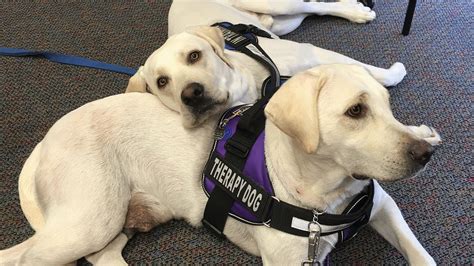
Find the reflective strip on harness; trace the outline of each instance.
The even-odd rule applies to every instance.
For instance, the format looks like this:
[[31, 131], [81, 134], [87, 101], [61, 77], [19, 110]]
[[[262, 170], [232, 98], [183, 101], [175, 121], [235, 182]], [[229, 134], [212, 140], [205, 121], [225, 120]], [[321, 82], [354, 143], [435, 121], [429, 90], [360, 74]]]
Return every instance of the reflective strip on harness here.
[[[344, 223], [346, 224], [334, 225], [326, 225], [320, 224], [322, 231], [323, 232], [327, 234], [331, 234], [339, 231], [349, 227], [349, 226], [353, 224], [354, 223]], [[291, 227], [299, 230], [309, 232], [308, 225], [313, 221], [310, 221], [304, 220], [296, 217], [292, 217]]]
[[246, 176], [239, 170], [230, 164], [226, 164], [221, 156], [215, 153], [214, 153], [209, 160], [205, 169], [204, 174], [215, 182], [214, 183], [230, 195], [253, 215], [256, 217], [257, 221], [263, 221], [266, 219], [271, 201], [271, 197], [259, 185], [254, 183], [250, 178]]

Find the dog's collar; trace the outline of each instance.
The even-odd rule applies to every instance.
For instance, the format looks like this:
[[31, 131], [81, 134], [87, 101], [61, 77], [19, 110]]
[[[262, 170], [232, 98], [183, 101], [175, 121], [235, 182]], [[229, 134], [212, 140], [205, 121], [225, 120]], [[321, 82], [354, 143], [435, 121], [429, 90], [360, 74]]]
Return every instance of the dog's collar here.
[[265, 134], [262, 130], [255, 139], [248, 150], [245, 143], [235, 142], [235, 137], [241, 117], [251, 106], [246, 104], [238, 107], [230, 109], [223, 114], [216, 129], [216, 138], [202, 177], [202, 183], [204, 191], [209, 198], [206, 208], [203, 223], [217, 233], [223, 236], [223, 231], [228, 214], [240, 221], [254, 225], [264, 225], [293, 235], [309, 237], [309, 224], [316, 220], [321, 226], [321, 236], [337, 233], [339, 243], [352, 237], [369, 221], [373, 203], [374, 186], [372, 180], [368, 187], [355, 198], [341, 214], [325, 214], [293, 205], [280, 200], [275, 196], [266, 166], [264, 155], [264, 142]]

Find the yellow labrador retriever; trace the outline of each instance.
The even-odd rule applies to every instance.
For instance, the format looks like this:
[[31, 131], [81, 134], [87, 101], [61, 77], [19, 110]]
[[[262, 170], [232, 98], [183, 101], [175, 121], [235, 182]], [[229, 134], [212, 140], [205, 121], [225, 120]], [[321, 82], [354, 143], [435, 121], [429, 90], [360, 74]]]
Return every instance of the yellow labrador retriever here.
[[[84, 256], [94, 264], [125, 265], [121, 252], [128, 239], [122, 231], [125, 225], [128, 206], [132, 204], [146, 211], [154, 226], [175, 219], [183, 219], [195, 226], [200, 226], [207, 198], [201, 187], [200, 178], [212, 141], [216, 119], [208, 119], [201, 127], [190, 129], [181, 127], [181, 118], [150, 94], [132, 93], [105, 98], [89, 103], [69, 113], [55, 123], [27, 160], [21, 173], [19, 184], [21, 207], [36, 233], [31, 238], [9, 249], [0, 251], [0, 264], [57, 265], [70, 263]], [[374, 179], [375, 192], [369, 224], [403, 254], [411, 265], [435, 264], [433, 260], [414, 236], [391, 197], [379, 186], [376, 180], [393, 181], [413, 176], [423, 168], [429, 160], [433, 150], [431, 146], [394, 118], [390, 109], [388, 92], [362, 67], [346, 65], [328, 65], [314, 68], [293, 77], [275, 94], [265, 109], [266, 121], [265, 155], [275, 194], [281, 200], [304, 208], [325, 210], [329, 213], [339, 213], [370, 181], [359, 177]], [[231, 241], [248, 252], [262, 257], [264, 264], [300, 264], [307, 256], [307, 238], [290, 235], [264, 226], [254, 226], [229, 219], [224, 232]], [[329, 235], [322, 237], [317, 259], [321, 262], [332, 249], [337, 237]]]

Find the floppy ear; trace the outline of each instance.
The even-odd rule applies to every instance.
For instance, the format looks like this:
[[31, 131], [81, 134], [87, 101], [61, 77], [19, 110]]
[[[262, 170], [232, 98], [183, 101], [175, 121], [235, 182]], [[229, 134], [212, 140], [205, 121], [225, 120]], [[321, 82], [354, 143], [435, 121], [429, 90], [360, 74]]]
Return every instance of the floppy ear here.
[[302, 146], [307, 153], [312, 153], [316, 151], [319, 140], [318, 105], [317, 107], [319, 93], [325, 82], [321, 75], [321, 71], [316, 70], [302, 72], [289, 79], [271, 98], [265, 109], [265, 113], [268, 119], [275, 124], [278, 128], [291, 137], [295, 138]]
[[224, 56], [224, 47], [225, 43], [223, 35], [221, 31], [217, 27], [203, 26], [197, 26], [193, 27], [186, 28], [186, 32], [193, 34], [197, 36], [206, 40], [210, 44], [214, 51], [229, 67], [233, 68], [233, 66], [228, 59]]
[[128, 83], [125, 93], [134, 92], [146, 92], [146, 82], [144, 78], [142, 76], [142, 70], [143, 66], [141, 66], [135, 74], [135, 75], [131, 77]]

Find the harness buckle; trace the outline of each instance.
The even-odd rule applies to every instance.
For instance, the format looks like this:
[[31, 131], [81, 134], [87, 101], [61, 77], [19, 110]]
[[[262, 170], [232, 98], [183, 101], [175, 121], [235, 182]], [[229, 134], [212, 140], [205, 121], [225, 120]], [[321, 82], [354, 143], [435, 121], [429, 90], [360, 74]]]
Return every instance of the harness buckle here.
[[267, 32], [253, 25], [248, 25], [248, 27], [247, 31], [256, 35], [259, 36], [267, 38], [271, 38], [271, 35]]
[[231, 138], [232, 139], [229, 139], [225, 145], [226, 150], [236, 156], [240, 158], [245, 158], [248, 156], [250, 149], [245, 145]]

